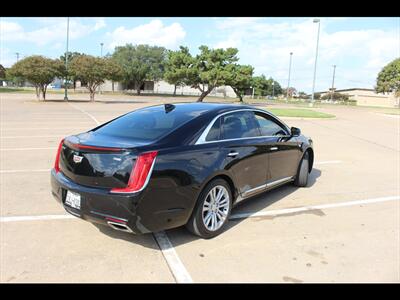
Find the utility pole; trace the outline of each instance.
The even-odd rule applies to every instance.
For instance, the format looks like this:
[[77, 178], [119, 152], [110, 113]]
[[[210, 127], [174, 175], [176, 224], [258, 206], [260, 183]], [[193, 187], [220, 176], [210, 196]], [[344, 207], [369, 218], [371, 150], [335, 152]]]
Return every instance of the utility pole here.
[[332, 81], [331, 96], [331, 102], [333, 101], [334, 87], [335, 73], [336, 65], [333, 65], [333, 77]]
[[[103, 53], [103, 47], [104, 43], [102, 42], [100, 43], [101, 49], [101, 57], [103, 57], [102, 51]], [[99, 92], [101, 95], [101, 83], [99, 86]]]
[[274, 82], [273, 80], [272, 85], [273, 90], [272, 93], [272, 99], [274, 99]]
[[318, 48], [319, 43], [320, 25], [320, 21], [319, 19], [315, 19], [314, 18], [313, 23], [318, 23], [317, 43], [316, 46], [316, 53], [314, 67], [314, 74], [313, 78], [312, 93], [311, 102], [309, 106], [312, 107], [314, 103], [314, 94], [315, 88], [316, 70], [317, 66]]
[[292, 58], [293, 52], [290, 52], [290, 56], [289, 71], [288, 81], [287, 92], [287, 97], [286, 101], [288, 101], [289, 97], [289, 93], [290, 83], [291, 70]]
[[67, 101], [68, 101], [67, 83], [68, 73], [68, 53], [69, 35], [69, 17], [67, 17], [67, 32], [66, 49], [65, 59], [66, 75], [64, 85], [65, 89], [65, 93], [64, 100]]
[[15, 53], [17, 58], [17, 63], [19, 60], [19, 54], [21, 53], [17, 52]]

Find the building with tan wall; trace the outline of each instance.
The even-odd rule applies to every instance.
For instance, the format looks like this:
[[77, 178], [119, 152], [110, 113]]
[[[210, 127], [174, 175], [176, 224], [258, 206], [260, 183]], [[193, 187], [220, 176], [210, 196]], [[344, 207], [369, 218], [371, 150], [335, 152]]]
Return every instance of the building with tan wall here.
[[[348, 95], [350, 100], [354, 100], [357, 101], [357, 105], [362, 106], [368, 106], [391, 107], [400, 107], [400, 97], [395, 97], [394, 93], [376, 93], [375, 89], [357, 88], [351, 88], [349, 89], [335, 90], [335, 92], [343, 94]], [[329, 95], [331, 91], [326, 91], [319, 93], [323, 96], [328, 94]]]

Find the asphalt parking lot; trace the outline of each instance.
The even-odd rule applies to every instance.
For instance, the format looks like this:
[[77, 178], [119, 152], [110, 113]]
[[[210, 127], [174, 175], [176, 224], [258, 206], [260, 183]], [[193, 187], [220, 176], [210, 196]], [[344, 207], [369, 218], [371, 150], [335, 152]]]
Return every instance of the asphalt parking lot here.
[[249, 200], [235, 208], [227, 230], [222, 235], [210, 240], [197, 239], [181, 227], [164, 233], [136, 236], [95, 225], [67, 215], [63, 209], [53, 198], [50, 191], [50, 171], [59, 141], [64, 136], [86, 130], [128, 111], [162, 101], [106, 101], [104, 96], [99, 103], [72, 101], [68, 103], [52, 101], [41, 103], [31, 100], [32, 95], [1, 95], [0, 178], [0, 282], [400, 282], [400, 117], [381, 114], [377, 110], [345, 107], [323, 108], [319, 110], [336, 115], [336, 119], [296, 119], [282, 118], [290, 126], [298, 127], [314, 140], [316, 162], [307, 189], [287, 185]]

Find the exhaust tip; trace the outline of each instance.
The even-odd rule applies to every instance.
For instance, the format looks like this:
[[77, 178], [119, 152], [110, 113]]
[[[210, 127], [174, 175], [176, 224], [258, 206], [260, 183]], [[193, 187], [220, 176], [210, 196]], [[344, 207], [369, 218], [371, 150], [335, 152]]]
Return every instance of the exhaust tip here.
[[107, 221], [107, 224], [112, 228], [115, 230], [126, 232], [133, 233], [133, 231], [125, 224], [117, 222]]

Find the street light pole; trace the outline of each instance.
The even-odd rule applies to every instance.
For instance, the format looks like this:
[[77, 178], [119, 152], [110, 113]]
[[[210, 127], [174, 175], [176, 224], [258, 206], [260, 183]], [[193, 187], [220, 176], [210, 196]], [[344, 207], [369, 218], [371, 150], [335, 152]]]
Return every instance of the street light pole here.
[[333, 65], [333, 77], [332, 81], [331, 96], [331, 102], [333, 101], [334, 87], [335, 73], [336, 65]]
[[314, 103], [314, 95], [315, 87], [316, 71], [317, 65], [318, 49], [319, 43], [320, 25], [320, 21], [319, 19], [315, 19], [314, 18], [313, 23], [318, 23], [317, 43], [316, 46], [316, 54], [315, 58], [314, 71], [313, 81], [312, 90], [312, 95], [311, 100], [310, 107], [312, 107]]
[[[103, 47], [104, 43], [100, 43], [101, 49], [101, 57], [103, 57], [102, 51], [103, 53]], [[99, 85], [99, 92], [101, 95], [101, 85]]]
[[288, 81], [287, 92], [287, 96], [286, 100], [287, 102], [289, 98], [289, 94], [290, 82], [291, 70], [292, 58], [293, 52], [290, 52], [290, 56], [289, 71]]
[[67, 83], [68, 71], [68, 53], [69, 35], [69, 16], [67, 19], [67, 36], [66, 47], [65, 62], [66, 72], [64, 88], [65, 86], [65, 93], [64, 100], [67, 101], [68, 101]]
[[19, 54], [21, 53], [17, 52], [15, 53], [17, 58], [17, 63], [19, 60]]
[[272, 93], [272, 99], [274, 99], [274, 82], [273, 80], [272, 85], [273, 90]]

